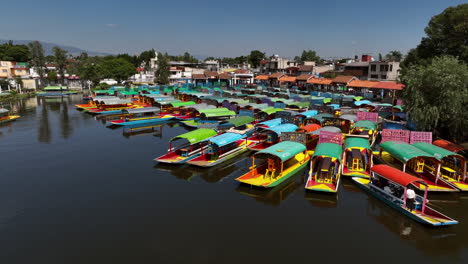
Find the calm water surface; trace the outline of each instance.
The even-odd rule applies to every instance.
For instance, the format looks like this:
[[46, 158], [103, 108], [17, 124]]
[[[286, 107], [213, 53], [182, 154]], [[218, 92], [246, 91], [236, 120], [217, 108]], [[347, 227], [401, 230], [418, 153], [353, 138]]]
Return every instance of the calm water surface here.
[[262, 191], [239, 185], [234, 179], [247, 171], [250, 161], [247, 154], [236, 160], [211, 169], [200, 169], [188, 166], [156, 165], [152, 160], [165, 152], [169, 138], [188, 131], [175, 123], [134, 135], [125, 134], [119, 129], [111, 130], [89, 115], [75, 110], [74, 104], [81, 103], [81, 95], [68, 98], [50, 99], [33, 98], [2, 106], [18, 111], [22, 118], [13, 123], [0, 126], [0, 263], [258, 263], [316, 263], [320, 261], [354, 263], [360, 262], [391, 263], [468, 263], [468, 195], [458, 194], [443, 195], [431, 194], [429, 198], [433, 207], [460, 221], [459, 225], [446, 228], [428, 228], [410, 220], [359, 189], [349, 180], [345, 179], [337, 196], [305, 192], [303, 178], [299, 175], [277, 189]]

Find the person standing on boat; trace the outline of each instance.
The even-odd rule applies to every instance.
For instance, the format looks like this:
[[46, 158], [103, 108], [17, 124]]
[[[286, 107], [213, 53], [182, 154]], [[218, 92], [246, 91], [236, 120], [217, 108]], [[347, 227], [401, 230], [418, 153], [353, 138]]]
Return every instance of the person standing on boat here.
[[415, 200], [416, 196], [415, 192], [412, 187], [408, 187], [406, 191], [406, 206], [410, 211], [414, 210], [415, 204]]

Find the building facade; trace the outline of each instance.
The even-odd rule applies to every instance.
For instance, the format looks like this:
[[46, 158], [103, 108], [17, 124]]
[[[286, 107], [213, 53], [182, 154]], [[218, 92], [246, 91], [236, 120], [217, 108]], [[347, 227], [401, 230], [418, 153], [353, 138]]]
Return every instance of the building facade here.
[[385, 81], [387, 80], [392, 81], [398, 80], [400, 72], [400, 62], [390, 61], [392, 62], [376, 61], [374, 62], [369, 62], [368, 80]]

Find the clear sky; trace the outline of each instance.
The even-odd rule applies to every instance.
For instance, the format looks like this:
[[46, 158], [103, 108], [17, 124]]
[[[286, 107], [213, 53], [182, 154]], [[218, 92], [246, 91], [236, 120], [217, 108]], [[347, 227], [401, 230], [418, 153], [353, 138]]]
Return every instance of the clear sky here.
[[86, 50], [115, 53], [136, 53], [153, 48], [158, 51], [166, 51], [173, 55], [187, 51], [198, 56], [238, 56], [248, 53], [255, 48], [265, 52], [269, 55], [276, 54], [287, 57], [293, 57], [301, 53], [303, 49], [314, 49], [323, 57], [346, 57], [364, 53], [376, 56], [379, 52], [385, 54], [391, 50], [399, 50], [405, 52], [416, 46], [424, 35], [424, 29], [431, 17], [441, 12], [446, 8], [466, 2], [457, 0], [299, 0], [292, 1], [264, 0], [207, 1], [199, 0], [145, 0], [133, 1], [111, 0], [20, 0], [2, 4], [2, 25], [0, 29], [0, 39], [37, 40], [78, 47]]

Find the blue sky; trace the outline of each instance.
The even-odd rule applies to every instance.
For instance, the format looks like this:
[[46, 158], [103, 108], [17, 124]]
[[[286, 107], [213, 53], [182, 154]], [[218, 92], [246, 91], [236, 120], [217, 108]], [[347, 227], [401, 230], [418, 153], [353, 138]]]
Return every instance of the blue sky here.
[[10, 2], [2, 7], [2, 21], [8, 21], [0, 28], [0, 39], [33, 39], [78, 47], [86, 50], [115, 53], [136, 53], [152, 48], [172, 54], [180, 54], [186, 51], [196, 55], [209, 56], [237, 56], [248, 53], [254, 49], [258, 49], [270, 55], [275, 54], [290, 57], [300, 54], [304, 49], [314, 49], [323, 57], [346, 57], [364, 53], [376, 56], [379, 52], [384, 54], [391, 50], [398, 50], [405, 52], [416, 46], [424, 35], [424, 29], [431, 17], [441, 12], [446, 8], [466, 2], [455, 0], [335, 0], [321, 1], [305, 0], [288, 1], [267, 0], [205, 1], [175, 0], [171, 1], [149, 0], [130, 1], [112, 0], [81, 0], [77, 1], [61, 0], [23, 0]]

